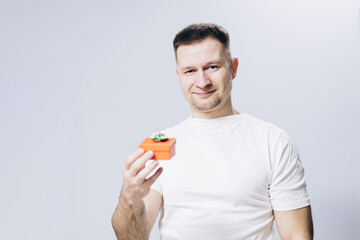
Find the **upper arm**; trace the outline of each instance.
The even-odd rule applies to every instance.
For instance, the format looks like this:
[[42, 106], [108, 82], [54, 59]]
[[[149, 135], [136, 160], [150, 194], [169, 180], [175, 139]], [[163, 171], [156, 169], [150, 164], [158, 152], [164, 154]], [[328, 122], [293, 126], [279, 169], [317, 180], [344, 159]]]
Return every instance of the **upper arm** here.
[[311, 208], [312, 207], [308, 206], [303, 208], [293, 210], [285, 211], [274, 211], [275, 220], [280, 237], [284, 240], [291, 239], [303, 239], [309, 240], [313, 239], [313, 225], [311, 213]]
[[144, 202], [149, 223], [149, 230], [151, 231], [152, 228], [154, 224], [159, 211], [162, 203], [162, 196], [158, 191], [151, 189], [148, 195], [144, 198]]

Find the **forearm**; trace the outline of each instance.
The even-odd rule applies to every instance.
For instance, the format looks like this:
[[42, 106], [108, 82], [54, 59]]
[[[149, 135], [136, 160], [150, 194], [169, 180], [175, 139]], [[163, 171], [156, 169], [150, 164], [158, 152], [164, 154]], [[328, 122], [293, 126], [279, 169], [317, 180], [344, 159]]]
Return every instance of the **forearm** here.
[[146, 213], [145, 208], [144, 202], [142, 200], [136, 203], [128, 200], [123, 196], [120, 196], [119, 203], [113, 215], [112, 220], [112, 225], [116, 234], [118, 240], [141, 240], [148, 239], [150, 231], [149, 230], [149, 224]]

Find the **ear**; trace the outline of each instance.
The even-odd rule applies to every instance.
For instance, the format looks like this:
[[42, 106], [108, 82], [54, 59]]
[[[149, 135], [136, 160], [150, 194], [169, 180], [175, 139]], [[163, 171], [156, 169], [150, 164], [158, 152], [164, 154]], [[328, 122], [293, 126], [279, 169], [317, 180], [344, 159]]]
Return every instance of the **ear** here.
[[175, 68], [176, 73], [180, 79], [180, 75], [177, 65]]
[[232, 78], [233, 80], [236, 76], [238, 67], [238, 58], [233, 58], [232, 60], [231, 67]]

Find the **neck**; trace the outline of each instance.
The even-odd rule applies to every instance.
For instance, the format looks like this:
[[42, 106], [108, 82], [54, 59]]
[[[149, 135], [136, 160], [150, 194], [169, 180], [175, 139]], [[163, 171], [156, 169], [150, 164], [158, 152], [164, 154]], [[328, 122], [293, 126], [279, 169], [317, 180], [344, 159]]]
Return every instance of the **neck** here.
[[234, 115], [239, 114], [241, 113], [233, 107], [232, 104], [231, 98], [229, 98], [228, 102], [222, 106], [220, 105], [215, 108], [215, 109], [209, 111], [205, 111], [203, 112], [196, 110], [198, 109], [191, 108], [192, 116], [192, 117], [197, 118], [203, 118], [208, 119], [222, 117], [230, 115]]

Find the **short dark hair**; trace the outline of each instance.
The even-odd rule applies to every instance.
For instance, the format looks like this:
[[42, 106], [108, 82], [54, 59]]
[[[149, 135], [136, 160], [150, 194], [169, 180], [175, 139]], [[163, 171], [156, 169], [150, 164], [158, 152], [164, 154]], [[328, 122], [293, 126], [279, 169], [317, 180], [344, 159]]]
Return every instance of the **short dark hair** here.
[[197, 24], [192, 24], [188, 26], [179, 32], [175, 37], [173, 41], [173, 47], [176, 55], [177, 50], [179, 46], [183, 45], [187, 45], [202, 41], [210, 37], [215, 39], [219, 41], [223, 45], [224, 49], [228, 50], [229, 46], [230, 38], [228, 32], [224, 28], [220, 26], [215, 24], [205, 23], [201, 23]]

